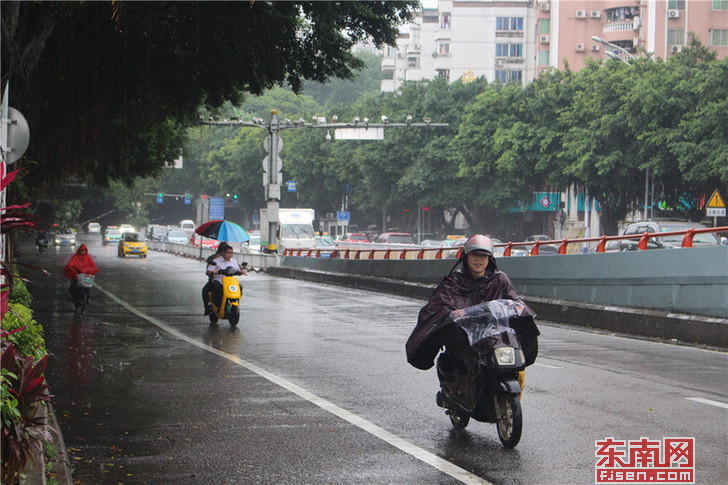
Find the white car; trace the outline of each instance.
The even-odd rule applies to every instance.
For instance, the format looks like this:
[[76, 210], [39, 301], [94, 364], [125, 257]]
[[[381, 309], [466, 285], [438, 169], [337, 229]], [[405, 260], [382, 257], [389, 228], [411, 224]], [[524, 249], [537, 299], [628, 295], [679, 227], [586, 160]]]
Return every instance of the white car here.
[[164, 237], [164, 241], [169, 243], [184, 244], [189, 244], [189, 237], [185, 231], [181, 229], [173, 229], [168, 232]]
[[119, 226], [119, 230], [120, 230], [122, 234], [125, 233], [132, 232], [136, 232], [135, 228], [129, 224], [122, 224]]
[[89, 234], [96, 233], [100, 233], [101, 231], [101, 226], [99, 223], [95, 222], [90, 222], [87, 227], [88, 232]]

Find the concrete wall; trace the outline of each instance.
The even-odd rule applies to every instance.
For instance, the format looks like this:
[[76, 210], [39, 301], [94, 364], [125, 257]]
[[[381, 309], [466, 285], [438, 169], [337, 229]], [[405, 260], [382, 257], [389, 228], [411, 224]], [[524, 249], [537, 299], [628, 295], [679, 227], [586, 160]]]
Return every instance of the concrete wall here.
[[[728, 246], [661, 250], [550, 256], [498, 258], [498, 267], [509, 275], [520, 294], [529, 296], [591, 304], [659, 310], [728, 319]], [[428, 284], [438, 284], [454, 264], [454, 260], [346, 260], [321, 258], [285, 257], [280, 260], [283, 267], [359, 275]]]

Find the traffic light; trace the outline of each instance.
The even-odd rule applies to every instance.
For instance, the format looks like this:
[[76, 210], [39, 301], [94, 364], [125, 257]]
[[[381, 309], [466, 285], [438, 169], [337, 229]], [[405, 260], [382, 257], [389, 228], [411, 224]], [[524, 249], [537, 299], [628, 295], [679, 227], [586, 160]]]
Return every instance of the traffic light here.
[[235, 193], [233, 196], [234, 199], [237, 199], [238, 197], [237, 193], [236, 195]]

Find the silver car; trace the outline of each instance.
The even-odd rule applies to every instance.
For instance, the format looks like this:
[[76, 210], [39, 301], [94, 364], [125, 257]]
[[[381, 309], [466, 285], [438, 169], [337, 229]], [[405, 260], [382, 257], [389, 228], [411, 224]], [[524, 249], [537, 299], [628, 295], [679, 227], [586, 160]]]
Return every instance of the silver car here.
[[[622, 251], [639, 249], [639, 237], [645, 233], [661, 233], [681, 231], [686, 231], [693, 228], [700, 229], [708, 227], [699, 223], [683, 221], [669, 221], [671, 220], [659, 221], [655, 220], [653, 221], [644, 221], [631, 224], [625, 228], [623, 235], [635, 235], [635, 240], [623, 240], [619, 241], [619, 246]], [[648, 241], [647, 249], [672, 248], [678, 248], [682, 247], [683, 233], [678, 235], [662, 236], [651, 237]], [[719, 245], [719, 241], [714, 233], [702, 233], [694, 235], [693, 242], [693, 246], [715, 246]]]
[[57, 230], [54, 236], [54, 245], [58, 246], [63, 245], [67, 245], [76, 246], [76, 234], [74, 230], [62, 228]]

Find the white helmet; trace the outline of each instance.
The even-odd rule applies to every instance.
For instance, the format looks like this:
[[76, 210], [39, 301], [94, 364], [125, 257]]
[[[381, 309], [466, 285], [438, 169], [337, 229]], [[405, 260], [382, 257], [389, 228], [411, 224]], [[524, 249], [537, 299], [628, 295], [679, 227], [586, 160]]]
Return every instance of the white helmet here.
[[479, 234], [477, 234], [470, 237], [466, 242], [463, 248], [463, 254], [466, 255], [473, 251], [479, 250], [488, 252], [491, 257], [494, 251], [494, 246], [492, 241], [489, 237]]

